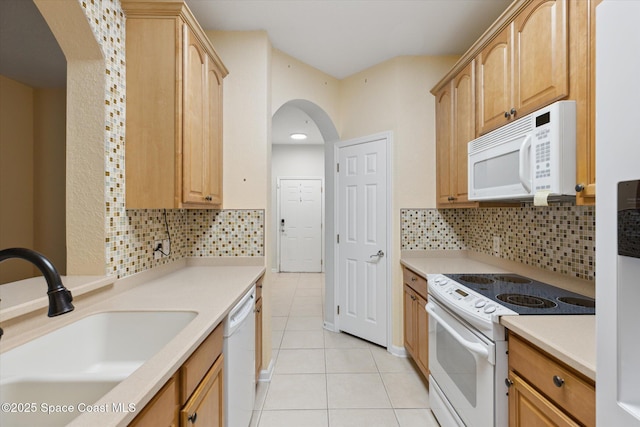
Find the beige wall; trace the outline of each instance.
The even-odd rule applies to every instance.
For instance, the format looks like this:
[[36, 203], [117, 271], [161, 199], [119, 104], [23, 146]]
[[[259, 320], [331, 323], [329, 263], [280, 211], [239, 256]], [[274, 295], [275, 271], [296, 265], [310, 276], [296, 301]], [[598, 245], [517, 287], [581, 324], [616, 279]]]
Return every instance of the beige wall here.
[[66, 193], [66, 161], [65, 157], [66, 149], [66, 88], [57, 89], [37, 89], [34, 94], [34, 187], [34, 248], [46, 255], [53, 263], [61, 274], [66, 274], [66, 209], [65, 205]]
[[[0, 75], [0, 248], [15, 247], [27, 247], [44, 253], [63, 275], [66, 269], [65, 208], [65, 89], [36, 89]], [[30, 264], [16, 260], [0, 264], [0, 284], [38, 275]]]
[[266, 209], [268, 182], [266, 181], [268, 165], [267, 161], [271, 118], [270, 103], [270, 61], [271, 47], [266, 32], [230, 32], [206, 31], [208, 36], [230, 73], [224, 80], [223, 107], [223, 151], [224, 174], [223, 209]]
[[298, 99], [303, 99], [314, 103], [326, 112], [336, 126], [338, 117], [340, 81], [274, 48], [272, 54], [272, 79], [271, 83], [272, 95], [272, 112], [274, 113], [287, 102]]
[[[0, 75], [0, 248], [15, 247], [33, 247], [33, 136], [33, 88]], [[8, 261], [0, 264], [0, 284], [34, 276], [34, 271], [31, 265], [22, 261]]]
[[435, 108], [434, 99], [429, 90], [451, 67], [459, 57], [398, 57], [341, 80], [340, 101], [340, 134], [344, 140], [387, 131], [393, 131], [392, 154], [392, 217], [391, 222], [392, 232], [391, 253], [392, 279], [392, 345], [399, 347], [403, 346], [402, 313], [403, 315], [402, 278], [400, 264], [400, 209], [412, 207], [435, 207]]

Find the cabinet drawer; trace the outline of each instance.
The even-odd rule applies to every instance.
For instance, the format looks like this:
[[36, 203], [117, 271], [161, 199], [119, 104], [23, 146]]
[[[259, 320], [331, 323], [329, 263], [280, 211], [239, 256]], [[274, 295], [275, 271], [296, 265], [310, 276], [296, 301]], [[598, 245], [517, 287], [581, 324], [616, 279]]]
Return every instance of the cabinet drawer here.
[[191, 395], [215, 361], [222, 352], [224, 327], [221, 323], [215, 329], [195, 351], [180, 369], [181, 373], [181, 387], [180, 404], [184, 404]]
[[595, 387], [569, 368], [551, 358], [516, 335], [509, 334], [509, 368], [518, 374], [553, 402], [565, 410], [580, 422], [587, 426], [595, 426]]
[[422, 277], [405, 267], [403, 270], [403, 283], [410, 287], [419, 294], [425, 299], [427, 299], [427, 283], [426, 279]]

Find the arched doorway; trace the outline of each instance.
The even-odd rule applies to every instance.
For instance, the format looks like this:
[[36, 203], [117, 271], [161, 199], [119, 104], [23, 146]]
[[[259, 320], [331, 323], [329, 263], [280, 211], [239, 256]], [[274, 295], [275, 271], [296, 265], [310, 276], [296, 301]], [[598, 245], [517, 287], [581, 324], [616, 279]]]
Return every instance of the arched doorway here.
[[[321, 142], [313, 144], [317, 147], [306, 151], [313, 151], [313, 158], [322, 160], [322, 168], [314, 169], [314, 174], [322, 173], [323, 183], [323, 212], [330, 213], [323, 216], [323, 234], [322, 267], [326, 277], [325, 290], [325, 326], [333, 331], [333, 323], [334, 287], [333, 283], [334, 271], [334, 247], [331, 243], [335, 234], [335, 228], [333, 216], [334, 204], [334, 151], [333, 146], [335, 142], [339, 141], [339, 136], [336, 127], [327, 113], [318, 105], [310, 101], [302, 99], [295, 99], [284, 103], [274, 114], [274, 120], [278, 120], [278, 112], [284, 109], [294, 109], [309, 119], [313, 128]], [[269, 226], [271, 247], [271, 254], [278, 254], [278, 241], [275, 237], [279, 231], [277, 204], [277, 177], [272, 168], [272, 220]], [[274, 272], [279, 269], [277, 256], [272, 256], [271, 261], [271, 267]], [[273, 122], [273, 133], [280, 132], [276, 129], [281, 125]], [[274, 163], [274, 153], [272, 144], [272, 167]], [[312, 158], [309, 152], [307, 158]], [[286, 130], [281, 132], [286, 135]], [[293, 127], [290, 133], [294, 133]]]

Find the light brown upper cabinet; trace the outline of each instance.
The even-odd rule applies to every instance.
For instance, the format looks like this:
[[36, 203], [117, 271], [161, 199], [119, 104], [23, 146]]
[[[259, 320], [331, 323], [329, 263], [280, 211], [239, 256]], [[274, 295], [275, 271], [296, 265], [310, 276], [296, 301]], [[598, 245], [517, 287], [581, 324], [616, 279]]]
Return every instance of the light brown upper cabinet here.
[[[561, 99], [576, 100], [576, 204], [595, 204], [595, 7], [602, 0], [515, 0], [484, 34], [471, 47], [448, 73], [431, 91], [436, 98], [436, 119], [437, 197], [438, 207], [456, 207], [473, 206], [466, 198], [466, 147], [466, 143], [485, 133]], [[473, 112], [462, 112], [467, 102], [462, 100], [469, 83], [464, 80], [470, 74], [475, 77], [475, 99], [471, 101], [475, 107]], [[471, 137], [467, 134], [471, 127], [475, 127]]]
[[467, 143], [475, 137], [475, 90], [474, 63], [471, 62], [446, 86], [436, 95], [436, 154], [438, 171], [437, 176], [437, 199], [438, 207], [475, 207], [478, 203], [468, 202], [467, 157]]
[[514, 20], [495, 37], [478, 55], [478, 135], [483, 134], [521, 116], [525, 115], [557, 100], [564, 98], [569, 94], [568, 75], [568, 37], [567, 0], [535, 0], [529, 4], [515, 16]]
[[125, 150], [126, 154], [126, 208], [214, 208], [222, 205], [222, 81], [228, 73], [207, 37], [184, 2], [158, 2], [131, 0], [123, 0], [122, 4], [126, 17], [127, 106]]

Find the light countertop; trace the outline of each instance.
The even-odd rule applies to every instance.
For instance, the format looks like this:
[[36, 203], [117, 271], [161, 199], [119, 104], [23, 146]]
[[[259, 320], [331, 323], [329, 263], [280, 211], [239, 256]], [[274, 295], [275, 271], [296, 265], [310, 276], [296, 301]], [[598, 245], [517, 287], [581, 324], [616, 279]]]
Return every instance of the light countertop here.
[[[506, 327], [587, 377], [595, 381], [596, 353], [595, 315], [561, 315], [547, 316], [522, 315], [518, 316], [503, 316], [499, 322]], [[498, 258], [466, 251], [406, 251], [402, 253], [401, 264], [422, 276], [434, 273], [498, 273], [511, 272], [525, 276], [590, 297], [595, 297], [595, 285], [585, 280], [576, 279], [555, 273]]]
[[[21, 330], [20, 325], [6, 329], [2, 342], [4, 351], [36, 337], [92, 314], [109, 311], [192, 311], [197, 313], [196, 317], [159, 352], [99, 400], [96, 405], [124, 402], [134, 404], [139, 410], [151, 399], [217, 325], [221, 323], [230, 310], [265, 271], [263, 263], [259, 265], [207, 266], [205, 261], [183, 262], [175, 266], [162, 269], [163, 275], [151, 271], [138, 274], [118, 281], [114, 286], [125, 288], [123, 292], [117, 292], [86, 305], [77, 302], [75, 311], [65, 315], [45, 320], [37, 327]], [[136, 413], [86, 413], [74, 419], [70, 426], [125, 426], [135, 417]]]

